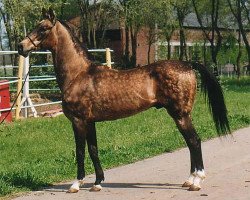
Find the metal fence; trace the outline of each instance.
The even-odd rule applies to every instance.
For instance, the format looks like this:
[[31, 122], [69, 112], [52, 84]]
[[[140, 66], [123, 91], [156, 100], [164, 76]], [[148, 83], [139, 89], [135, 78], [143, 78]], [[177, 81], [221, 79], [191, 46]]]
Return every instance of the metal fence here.
[[[0, 77], [1, 80], [8, 80], [8, 81], [1, 83], [0, 84], [0, 85], [18, 83], [19, 81], [19, 85], [17, 88], [16, 93], [18, 94], [21, 89], [21, 85], [24, 84], [23, 86], [22, 95], [20, 103], [13, 107], [13, 110], [16, 110], [16, 118], [20, 117], [19, 116], [20, 111], [23, 110], [24, 116], [24, 117], [28, 118], [28, 109], [30, 108], [34, 117], [37, 117], [37, 112], [35, 108], [36, 107], [56, 104], [60, 104], [61, 102], [62, 101], [58, 101], [38, 104], [33, 104], [33, 103], [30, 97], [30, 91], [52, 91], [59, 90], [59, 88], [51, 88], [43, 89], [39, 88], [35, 89], [31, 89], [29, 83], [35, 81], [33, 82], [44, 81], [51, 81], [56, 80], [56, 76], [29, 76], [28, 72], [29, 68], [44, 68], [53, 67], [53, 65], [31, 65], [30, 67], [30, 58], [29, 55], [26, 59], [22, 57], [23, 62], [19, 60], [19, 66], [0, 66], [0, 69], [10, 69], [19, 68], [19, 75], [15, 77], [9, 76], [4, 76]], [[108, 48], [105, 49], [91, 49], [87, 51], [92, 52], [102, 52], [106, 53], [106, 63], [101, 63], [110, 67], [113, 63], [114, 64], [111, 60], [111, 52], [114, 52]], [[5, 55], [18, 54], [18, 52], [16, 51], [0, 51], [0, 56]], [[47, 51], [45, 52], [34, 52], [30, 55], [32, 56], [32, 54], [39, 54], [37, 55], [46, 54], [50, 54], [52, 53]], [[7, 108], [3, 109], [0, 109], [0, 113], [6, 111], [8, 111], [12, 108]], [[23, 65], [23, 69], [21, 73], [20, 72], [20, 64]], [[25, 76], [26, 77], [27, 77], [25, 83], [24, 80]]]

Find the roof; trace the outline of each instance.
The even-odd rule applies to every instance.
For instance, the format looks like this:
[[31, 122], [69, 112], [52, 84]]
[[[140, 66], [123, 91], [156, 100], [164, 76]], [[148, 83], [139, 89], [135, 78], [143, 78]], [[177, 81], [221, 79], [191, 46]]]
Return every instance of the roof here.
[[[234, 22], [233, 17], [231, 14], [226, 15], [223, 20], [218, 22], [218, 26], [220, 29], [229, 30], [238, 30], [238, 27], [236, 23]], [[184, 26], [185, 28], [200, 29], [201, 27], [197, 19], [196, 14], [192, 12], [187, 15], [184, 20]], [[120, 29], [125, 26], [124, 25], [123, 23], [113, 20], [107, 27], [108, 30], [116, 30]], [[80, 27], [80, 16], [69, 19], [70, 23], [75, 25], [76, 27]], [[204, 27], [208, 29], [210, 28], [210, 25], [211, 21], [208, 16], [207, 18], [204, 17], [202, 21]], [[243, 23], [246, 25], [249, 23], [246, 21]], [[245, 30], [249, 32], [250, 32], [250, 29]]]
[[[218, 21], [218, 27], [221, 29], [237, 30], [238, 28], [238, 26], [234, 19], [234, 18], [231, 13], [227, 13], [229, 14], [225, 16], [224, 17], [222, 20]], [[201, 27], [199, 23], [195, 13], [192, 12], [185, 17], [184, 22], [184, 26], [186, 27], [197, 28], [201, 28]], [[203, 17], [202, 21], [203, 27], [207, 28], [211, 27], [211, 21], [210, 17]], [[248, 25], [248, 21], [244, 21], [243, 23], [244, 25]], [[248, 29], [247, 31], [249, 31]]]

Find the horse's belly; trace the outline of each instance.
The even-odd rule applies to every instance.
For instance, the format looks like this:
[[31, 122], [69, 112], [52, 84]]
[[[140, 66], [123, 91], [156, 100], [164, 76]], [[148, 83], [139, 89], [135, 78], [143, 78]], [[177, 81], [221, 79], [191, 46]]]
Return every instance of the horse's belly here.
[[131, 92], [130, 95], [126, 94], [127, 95], [123, 95], [111, 94], [105, 98], [104, 96], [101, 100], [93, 102], [92, 113], [95, 121], [110, 120], [112, 120], [127, 117], [135, 114], [145, 110], [153, 106], [155, 102], [155, 100], [154, 96], [147, 95], [134, 92]]
[[148, 109], [148, 108], [152, 107], [152, 104], [148, 104], [147, 106], [134, 107], [128, 108], [121, 108], [113, 109], [115, 108], [107, 109], [103, 109], [98, 111], [98, 113], [95, 113], [93, 116], [93, 120], [96, 121], [114, 120], [131, 116]]

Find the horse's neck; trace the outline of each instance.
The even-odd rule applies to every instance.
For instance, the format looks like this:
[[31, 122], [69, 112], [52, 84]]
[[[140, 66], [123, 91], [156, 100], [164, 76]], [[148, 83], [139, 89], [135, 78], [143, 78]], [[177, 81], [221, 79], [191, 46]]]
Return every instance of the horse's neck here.
[[57, 28], [58, 33], [60, 32], [57, 37], [57, 43], [56, 47], [52, 50], [53, 60], [58, 84], [62, 92], [66, 90], [67, 88], [80, 72], [87, 71], [89, 66], [90, 66], [90, 62], [87, 58], [84, 52], [76, 49], [71, 37], [65, 27], [64, 27], [60, 24]]

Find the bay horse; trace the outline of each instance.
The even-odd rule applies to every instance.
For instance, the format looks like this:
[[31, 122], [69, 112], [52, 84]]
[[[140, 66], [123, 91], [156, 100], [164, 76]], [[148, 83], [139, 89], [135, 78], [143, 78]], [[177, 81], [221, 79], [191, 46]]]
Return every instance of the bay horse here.
[[101, 190], [101, 182], [104, 181], [104, 173], [98, 156], [98, 152], [95, 123], [100, 121], [111, 120], [130, 116], [153, 107], [166, 109], [168, 113], [173, 119], [184, 138], [190, 151], [191, 168], [189, 178], [184, 182], [183, 187], [188, 187], [190, 191], [197, 191], [201, 189], [200, 183], [205, 179], [205, 173], [203, 163], [201, 147], [201, 141], [192, 123], [191, 114], [195, 98], [197, 87], [197, 83], [195, 71], [199, 72], [201, 80], [201, 90], [206, 93], [206, 98], [208, 102], [218, 134], [223, 135], [230, 133], [230, 129], [222, 90], [216, 78], [207, 68], [200, 64], [196, 63], [180, 61], [160, 61], [149, 65], [127, 70], [116, 70], [103, 66], [99, 66], [95, 64], [89, 59], [87, 49], [81, 46], [78, 39], [75, 37], [67, 24], [57, 19], [52, 9], [42, 9], [43, 18], [33, 31], [22, 40], [18, 46], [19, 55], [28, 56], [31, 51], [43, 49], [44, 50], [50, 50], [52, 53], [57, 82], [62, 94], [62, 105], [65, 116], [71, 121], [74, 133], [76, 148], [77, 172], [77, 179], [67, 191], [71, 193], [78, 192], [85, 176], [84, 164], [85, 152], [85, 144], [87, 140], [89, 154], [95, 168], [96, 179], [91, 191], [97, 191]]

